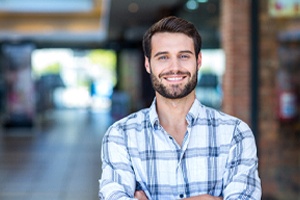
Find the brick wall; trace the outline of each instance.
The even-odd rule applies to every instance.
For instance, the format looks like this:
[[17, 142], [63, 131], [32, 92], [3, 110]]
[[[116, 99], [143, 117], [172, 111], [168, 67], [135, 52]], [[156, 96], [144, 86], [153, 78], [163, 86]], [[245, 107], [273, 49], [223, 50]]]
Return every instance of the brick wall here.
[[[259, 72], [259, 97], [258, 120], [259, 128], [258, 137], [259, 169], [263, 190], [263, 199], [289, 200], [294, 199], [300, 199], [300, 117], [294, 123], [280, 123], [277, 117], [277, 104], [276, 75], [278, 70], [281, 66], [279, 58], [279, 48], [282, 43], [278, 40], [279, 33], [286, 30], [297, 30], [300, 36], [300, 19], [292, 18], [273, 18], [268, 15], [268, 1], [258, 1], [260, 9], [257, 13], [259, 16]], [[251, 0], [227, 0], [222, 2], [221, 13], [221, 20], [222, 46], [225, 51], [226, 59], [226, 68], [223, 83], [224, 95], [223, 110], [244, 120], [251, 126], [250, 121], [251, 108], [250, 105], [251, 74], [250, 45], [251, 32], [250, 27], [250, 18]], [[300, 41], [296, 41], [293, 45], [300, 49]], [[297, 74], [295, 80], [300, 80]]]
[[250, 8], [250, 0], [227, 0], [221, 2], [221, 22], [222, 42], [222, 46], [225, 52], [226, 60], [226, 68], [223, 80], [224, 99], [223, 102], [223, 110], [227, 113], [237, 116], [246, 122], [250, 124], [250, 80], [251, 76], [250, 65], [251, 65], [250, 58]]
[[260, 168], [260, 172], [262, 180], [264, 197], [271, 197], [280, 200], [300, 199], [300, 136], [299, 121], [292, 123], [280, 123], [277, 117], [277, 101], [276, 76], [278, 69], [286, 66], [281, 66], [279, 58], [279, 49], [282, 43], [278, 40], [278, 36], [281, 31], [299, 30], [299, 19], [291, 18], [277, 18], [271, 17], [268, 13], [268, 1], [260, 1], [260, 30], [259, 34], [260, 38], [260, 59], [259, 64], [260, 84], [259, 97], [260, 101], [259, 106], [259, 146]]

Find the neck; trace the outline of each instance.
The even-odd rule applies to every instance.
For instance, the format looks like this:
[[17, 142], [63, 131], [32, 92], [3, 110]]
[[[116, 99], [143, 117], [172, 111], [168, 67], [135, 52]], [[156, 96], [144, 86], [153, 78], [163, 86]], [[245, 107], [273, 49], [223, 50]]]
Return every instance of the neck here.
[[171, 135], [173, 136], [179, 145], [181, 145], [186, 131], [187, 129], [187, 125], [186, 116], [192, 105], [196, 97], [195, 98], [195, 93], [192, 93], [187, 96], [183, 98], [179, 99], [169, 99], [165, 98], [158, 94], [156, 94], [156, 101], [157, 111], [161, 126]]
[[174, 125], [174, 126], [178, 124], [180, 122], [185, 122], [185, 120], [186, 116], [192, 105], [195, 99], [196, 98], [195, 93], [192, 93], [187, 96], [183, 98], [179, 99], [169, 99], [162, 96], [158, 94], [156, 94], [156, 103], [158, 116], [162, 125], [165, 124]]

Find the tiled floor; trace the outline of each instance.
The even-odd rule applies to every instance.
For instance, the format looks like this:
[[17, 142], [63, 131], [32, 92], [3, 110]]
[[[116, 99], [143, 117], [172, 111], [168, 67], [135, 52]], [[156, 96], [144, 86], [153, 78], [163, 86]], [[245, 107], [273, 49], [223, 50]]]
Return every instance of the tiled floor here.
[[17, 129], [9, 130], [1, 129], [0, 134], [0, 200], [89, 200], [94, 200], [98, 199], [98, 181], [101, 172], [100, 151], [102, 137], [111, 121], [108, 114], [104, 113], [90, 113], [86, 111], [79, 111], [70, 110], [66, 111], [55, 111], [48, 114], [45, 118], [44, 123], [39, 125], [32, 129]]

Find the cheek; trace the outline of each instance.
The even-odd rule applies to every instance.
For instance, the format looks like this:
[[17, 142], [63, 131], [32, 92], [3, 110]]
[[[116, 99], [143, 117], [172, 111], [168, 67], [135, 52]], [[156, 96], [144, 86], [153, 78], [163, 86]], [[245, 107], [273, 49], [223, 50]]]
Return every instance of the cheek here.
[[158, 71], [158, 67], [154, 64], [155, 65], [151, 64], [151, 66], [149, 63], [147, 70], [147, 72], [150, 74], [157, 75], [161, 72]]

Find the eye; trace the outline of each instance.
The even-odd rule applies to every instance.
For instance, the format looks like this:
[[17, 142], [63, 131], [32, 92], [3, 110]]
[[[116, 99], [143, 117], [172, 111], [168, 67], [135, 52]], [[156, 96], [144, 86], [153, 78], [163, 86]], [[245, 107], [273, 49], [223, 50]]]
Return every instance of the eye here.
[[159, 55], [158, 60], [167, 60], [169, 58], [165, 55], [161, 56], [160, 57]]
[[190, 58], [190, 55], [186, 54], [182, 54], [178, 57], [182, 59], [186, 59]]

